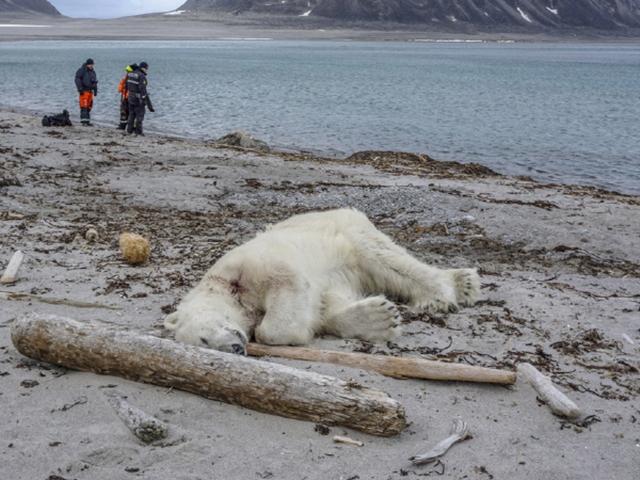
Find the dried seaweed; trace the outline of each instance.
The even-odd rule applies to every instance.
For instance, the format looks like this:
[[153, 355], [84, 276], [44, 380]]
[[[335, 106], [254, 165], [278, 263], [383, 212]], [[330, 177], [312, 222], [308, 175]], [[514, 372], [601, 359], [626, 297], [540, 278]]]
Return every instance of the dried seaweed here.
[[571, 339], [558, 341], [551, 344], [551, 347], [567, 355], [579, 355], [588, 352], [592, 352], [600, 350], [620, 350], [619, 342], [611, 340], [607, 340], [603, 334], [598, 330], [594, 328], [580, 333]]

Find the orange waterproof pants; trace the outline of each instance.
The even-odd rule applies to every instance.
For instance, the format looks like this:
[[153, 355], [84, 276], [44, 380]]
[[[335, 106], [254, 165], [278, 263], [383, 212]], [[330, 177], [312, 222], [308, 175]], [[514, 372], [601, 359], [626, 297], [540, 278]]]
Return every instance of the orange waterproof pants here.
[[91, 110], [93, 105], [93, 92], [89, 91], [86, 91], [81, 93], [79, 98], [80, 108], [83, 109]]

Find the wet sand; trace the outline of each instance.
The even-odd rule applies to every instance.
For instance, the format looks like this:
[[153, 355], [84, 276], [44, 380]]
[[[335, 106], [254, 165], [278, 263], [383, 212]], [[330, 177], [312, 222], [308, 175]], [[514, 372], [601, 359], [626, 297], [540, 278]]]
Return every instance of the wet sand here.
[[[640, 248], [640, 198], [585, 187], [541, 184], [528, 179], [501, 176], [481, 166], [434, 162], [426, 156], [368, 151], [345, 160], [327, 159], [304, 153], [263, 153], [214, 146], [212, 142], [179, 139], [163, 136], [125, 137], [110, 128], [43, 128], [35, 116], [0, 110], [0, 270], [18, 248], [27, 254], [18, 283], [0, 287], [0, 459], [6, 479], [89, 479], [134, 478], [175, 479], [395, 479], [425, 476], [458, 479], [634, 479], [640, 468]], [[577, 424], [555, 417], [526, 383], [509, 387], [393, 379], [351, 368], [284, 360], [272, 360], [358, 382], [387, 392], [405, 406], [411, 426], [397, 438], [378, 438], [332, 426], [328, 436], [312, 424], [258, 413], [173, 390], [40, 364], [18, 354], [8, 335], [13, 319], [30, 312], [54, 313], [84, 320], [104, 320], [135, 328], [161, 330], [162, 319], [217, 258], [268, 225], [300, 212], [352, 206], [365, 212], [377, 226], [424, 261], [445, 267], [479, 267], [483, 281], [481, 303], [454, 314], [433, 316], [404, 313], [404, 336], [383, 346], [329, 338], [316, 339], [315, 347], [427, 358], [509, 369], [528, 361], [547, 374], [581, 407], [585, 415]], [[102, 392], [118, 390], [137, 406], [184, 431], [187, 441], [170, 447], [147, 447], [138, 443], [107, 404]], [[407, 458], [425, 452], [446, 436], [455, 417], [468, 421], [474, 438], [455, 446], [436, 464], [413, 468]], [[116, 239], [123, 230], [144, 234], [152, 243], [151, 261], [142, 267], [132, 267], [120, 260]], [[332, 436], [345, 434], [364, 443], [362, 448], [331, 443]], [[61, 299], [97, 304], [93, 309], [54, 303]], [[97, 228], [99, 239], [91, 244], [82, 237], [89, 226]]]

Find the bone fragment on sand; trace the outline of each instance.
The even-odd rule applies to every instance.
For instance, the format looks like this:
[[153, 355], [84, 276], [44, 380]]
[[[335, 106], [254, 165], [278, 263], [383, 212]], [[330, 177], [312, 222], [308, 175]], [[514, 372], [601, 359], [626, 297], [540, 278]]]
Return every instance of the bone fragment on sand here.
[[0, 279], [0, 284], [11, 284], [16, 282], [19, 270], [24, 259], [24, 254], [19, 250], [15, 252], [6, 268], [4, 273]]
[[532, 365], [528, 363], [522, 363], [518, 365], [518, 375], [530, 383], [540, 397], [556, 415], [572, 419], [578, 418], [581, 414], [579, 407], [563, 393], [556, 388], [550, 379], [539, 371]]
[[82, 322], [58, 316], [31, 314], [13, 321], [11, 332], [12, 341], [19, 352], [31, 358], [78, 370], [120, 376], [129, 379], [187, 391], [209, 398], [272, 414], [319, 423], [348, 427], [374, 435], [391, 436], [399, 434], [407, 425], [403, 407], [385, 393], [335, 378], [280, 365], [184, 344], [101, 322]]

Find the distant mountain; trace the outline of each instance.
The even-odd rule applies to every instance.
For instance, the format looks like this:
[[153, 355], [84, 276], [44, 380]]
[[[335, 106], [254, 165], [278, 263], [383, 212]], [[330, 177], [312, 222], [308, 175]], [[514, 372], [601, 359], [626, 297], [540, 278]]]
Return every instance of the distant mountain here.
[[215, 12], [252, 13], [307, 17], [321, 17], [345, 21], [390, 22], [410, 24], [419, 23], [453, 27], [467, 25], [489, 28], [512, 27], [528, 27], [535, 30], [544, 29], [558, 29], [570, 27], [586, 27], [598, 29], [619, 29], [631, 27], [640, 27], [640, 0], [189, 0], [179, 9], [195, 12]]
[[32, 14], [56, 16], [61, 16], [60, 12], [47, 0], [0, 0], [0, 14]]

